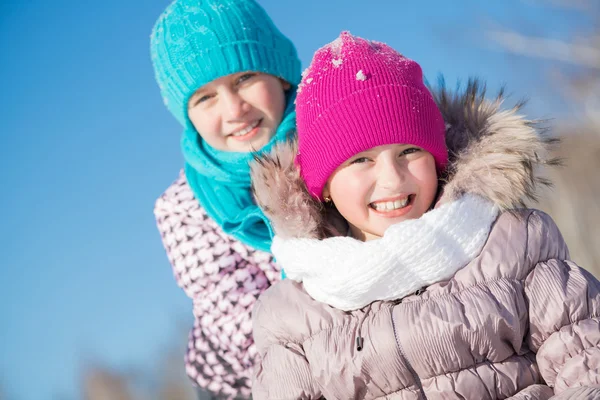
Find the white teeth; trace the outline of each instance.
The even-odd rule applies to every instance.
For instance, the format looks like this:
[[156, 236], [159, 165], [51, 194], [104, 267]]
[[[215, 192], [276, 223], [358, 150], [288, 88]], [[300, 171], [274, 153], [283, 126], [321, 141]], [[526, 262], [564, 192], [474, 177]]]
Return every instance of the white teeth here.
[[373, 208], [374, 208], [378, 211], [386, 212], [387, 211], [391, 211], [402, 208], [406, 207], [409, 201], [409, 200], [408, 196], [406, 199], [386, 202], [372, 203]]
[[230, 135], [233, 136], [242, 136], [249, 133], [252, 130], [259, 124], [260, 120], [257, 120], [247, 127], [239, 131], [232, 134]]

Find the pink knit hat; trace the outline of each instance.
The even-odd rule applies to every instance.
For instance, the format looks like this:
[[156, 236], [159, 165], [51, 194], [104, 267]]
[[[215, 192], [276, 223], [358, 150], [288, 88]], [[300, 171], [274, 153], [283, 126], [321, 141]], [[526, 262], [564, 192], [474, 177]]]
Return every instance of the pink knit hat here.
[[329, 177], [338, 166], [357, 153], [382, 145], [401, 143], [419, 146], [433, 155], [439, 173], [446, 167], [448, 157], [445, 142], [445, 122], [430, 93], [424, 84], [421, 67], [415, 62], [403, 56], [387, 45], [353, 36], [348, 32], [342, 32], [339, 38], [318, 50], [299, 85], [296, 104], [299, 153], [296, 161], [309, 191], [315, 197], [322, 200], [322, 191]]

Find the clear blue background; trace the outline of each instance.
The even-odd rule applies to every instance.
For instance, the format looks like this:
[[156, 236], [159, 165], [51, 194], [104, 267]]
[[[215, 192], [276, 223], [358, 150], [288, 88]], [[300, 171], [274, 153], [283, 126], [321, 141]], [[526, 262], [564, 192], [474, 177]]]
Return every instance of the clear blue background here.
[[[1, 259], [0, 282], [0, 383], [16, 399], [78, 398], [81, 368], [94, 360], [118, 367], [153, 365], [161, 351], [182, 338], [181, 327], [191, 324], [191, 303], [176, 286], [151, 213], [154, 201], [177, 176], [182, 160], [178, 146], [180, 127], [162, 105], [149, 59], [149, 35], [154, 22], [169, 2], [161, 0], [47, 1], [1, 1], [0, 7], [0, 162], [2, 222], [0, 232]], [[498, 26], [518, 29], [527, 34], [567, 37], [575, 25], [586, 21], [572, 12], [554, 8], [541, 8], [536, 1], [506, 0], [502, 2], [481, 1], [317, 0], [259, 0], [285, 34], [295, 42], [305, 68], [315, 49], [335, 38], [341, 30], [388, 43], [422, 65], [427, 77], [434, 82], [438, 73], [445, 73], [449, 82], [475, 75], [484, 76], [493, 90], [505, 83], [516, 98], [530, 96], [530, 113], [541, 118], [566, 112], [554, 92], [544, 84], [547, 63], [504, 54], [485, 37], [485, 30]]]

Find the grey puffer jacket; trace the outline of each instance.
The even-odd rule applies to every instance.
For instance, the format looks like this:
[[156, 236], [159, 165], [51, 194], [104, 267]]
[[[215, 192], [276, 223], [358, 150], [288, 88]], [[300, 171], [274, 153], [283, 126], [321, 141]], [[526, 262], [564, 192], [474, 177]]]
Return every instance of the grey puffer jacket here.
[[[549, 141], [542, 139], [534, 124], [518, 115], [519, 107], [504, 111], [499, 110], [502, 98], [489, 102], [477, 82], [471, 82], [464, 93], [450, 94], [444, 88], [434, 94], [447, 123], [447, 139], [451, 162], [440, 203], [449, 203], [471, 194], [487, 199], [502, 211], [489, 230], [487, 238], [476, 256], [450, 278], [430, 285], [414, 294], [392, 301], [376, 301], [358, 310], [344, 311], [314, 300], [301, 282], [288, 279], [274, 285], [259, 298], [253, 311], [254, 335], [260, 359], [254, 370], [253, 393], [255, 399], [483, 399], [600, 399], [600, 283], [592, 275], [569, 260], [568, 250], [558, 229], [550, 217], [542, 212], [521, 207], [527, 197], [534, 197], [537, 186], [546, 182], [536, 177], [535, 170], [541, 164], [549, 163], [545, 155]], [[293, 164], [295, 151], [293, 142], [259, 161], [253, 172], [257, 200], [271, 219], [277, 235], [284, 240], [299, 238], [318, 241], [345, 230], [334, 210], [324, 208], [309, 196]]]

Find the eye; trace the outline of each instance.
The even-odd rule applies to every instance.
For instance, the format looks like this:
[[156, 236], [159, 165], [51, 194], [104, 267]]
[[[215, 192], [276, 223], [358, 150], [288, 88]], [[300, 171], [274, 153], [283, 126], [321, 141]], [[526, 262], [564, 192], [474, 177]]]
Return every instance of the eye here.
[[237, 81], [236, 79], [236, 84], [240, 84], [248, 80], [257, 75], [256, 73], [245, 73], [238, 77]]
[[197, 100], [197, 104], [200, 103], [204, 102], [212, 98], [213, 97], [215, 96], [213, 95], [205, 95], [201, 97]]
[[354, 159], [351, 161], [350, 161], [349, 165], [364, 163], [370, 161], [370, 159], [366, 157], [359, 157], [355, 159]]
[[400, 156], [403, 156], [420, 152], [422, 151], [422, 149], [415, 147], [411, 147], [413, 148], [408, 148], [404, 150], [400, 153]]
[[215, 96], [214, 94], [205, 94], [200, 96], [200, 95], [195, 97], [191, 99], [190, 104], [190, 108], [191, 108], [205, 102], [209, 100]]

